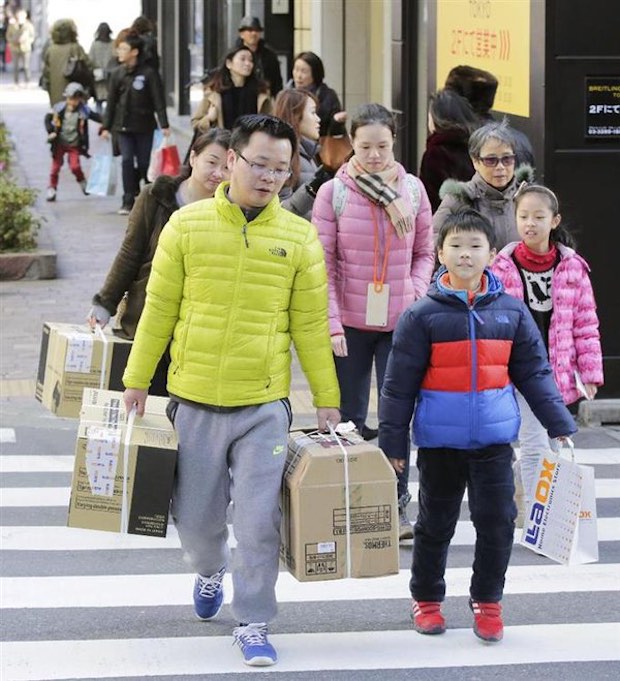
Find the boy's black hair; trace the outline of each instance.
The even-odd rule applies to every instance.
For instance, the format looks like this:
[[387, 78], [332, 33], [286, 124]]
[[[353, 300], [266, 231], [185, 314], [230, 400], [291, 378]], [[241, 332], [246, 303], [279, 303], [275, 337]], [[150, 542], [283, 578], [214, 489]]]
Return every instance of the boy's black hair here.
[[447, 217], [439, 231], [437, 239], [437, 249], [441, 249], [448, 235], [454, 232], [480, 232], [486, 236], [491, 249], [495, 248], [496, 242], [496, 237], [494, 228], [488, 219], [483, 215], [477, 211], [471, 208], [464, 208], [451, 213]]
[[237, 118], [234, 125], [230, 141], [230, 148], [237, 152], [241, 152], [249, 143], [251, 135], [256, 132], [263, 132], [276, 139], [288, 139], [291, 144], [291, 148], [293, 152], [296, 150], [298, 142], [294, 129], [289, 124], [274, 116], [263, 114], [249, 114]]

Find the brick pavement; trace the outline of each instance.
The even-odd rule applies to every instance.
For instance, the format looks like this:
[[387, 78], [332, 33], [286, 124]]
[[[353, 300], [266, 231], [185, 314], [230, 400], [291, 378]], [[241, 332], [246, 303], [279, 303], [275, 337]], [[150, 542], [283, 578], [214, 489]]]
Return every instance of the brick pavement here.
[[[21, 176], [23, 183], [40, 191], [36, 207], [46, 221], [40, 236], [40, 247], [56, 249], [58, 260], [58, 279], [46, 281], [2, 282], [0, 294], [0, 397], [31, 406], [29, 398], [33, 395], [42, 323], [46, 321], [82, 323], [89, 309], [92, 295], [101, 285], [124, 234], [127, 219], [116, 214], [121, 198], [84, 196], [66, 165], [62, 168], [56, 203], [47, 203], [44, 196], [50, 168], [50, 155], [42, 120], [48, 108], [47, 94], [36, 88], [14, 90], [11, 86], [0, 83], [1, 116], [11, 133], [15, 143], [18, 166], [15, 173]], [[303, 374], [294, 362], [292, 399], [296, 426], [313, 425], [314, 412]], [[98, 124], [90, 123], [91, 154], [103, 150], [105, 143], [97, 137]], [[89, 161], [83, 160], [83, 167], [88, 175]], [[368, 421], [372, 424], [377, 421], [374, 411]], [[177, 119], [178, 126], [185, 125], [185, 120]], [[179, 145], [184, 136], [178, 133]]]

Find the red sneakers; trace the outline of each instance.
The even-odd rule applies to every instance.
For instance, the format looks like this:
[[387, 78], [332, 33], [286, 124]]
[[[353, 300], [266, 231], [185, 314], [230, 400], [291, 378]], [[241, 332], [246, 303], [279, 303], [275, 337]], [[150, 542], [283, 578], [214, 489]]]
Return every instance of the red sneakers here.
[[444, 633], [446, 629], [445, 620], [440, 610], [441, 602], [421, 602], [413, 600], [412, 609], [413, 607], [413, 626], [416, 631], [422, 634], [434, 635]]
[[474, 622], [473, 629], [476, 636], [485, 641], [492, 642], [499, 642], [503, 637], [503, 632], [502, 609], [500, 603], [484, 603], [475, 601], [470, 599], [469, 604], [474, 616]]

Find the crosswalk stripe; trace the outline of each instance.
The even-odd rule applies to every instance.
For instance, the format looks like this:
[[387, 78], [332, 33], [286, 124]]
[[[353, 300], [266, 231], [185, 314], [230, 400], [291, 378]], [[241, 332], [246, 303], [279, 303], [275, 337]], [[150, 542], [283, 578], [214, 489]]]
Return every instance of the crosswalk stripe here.
[[[15, 472], [73, 472], [74, 455], [57, 455], [53, 456], [37, 455], [0, 455], [0, 472], [4, 473]], [[620, 447], [611, 448], [575, 449], [575, 458], [578, 463], [589, 465], [609, 465], [620, 464]], [[412, 465], [415, 461], [415, 450], [412, 450]], [[519, 447], [514, 451], [519, 455]]]
[[0, 458], [0, 473], [57, 472], [73, 472], [75, 456], [71, 455], [2, 455]]
[[[0, 540], [4, 551], [71, 551], [129, 549], [161, 549], [180, 548], [176, 527], [169, 525], [166, 538], [119, 534], [112, 532], [96, 531], [58, 526], [0, 526]], [[598, 541], [620, 541], [620, 519], [615, 517], [597, 519]], [[475, 541], [475, 529], [469, 521], [459, 521], [451, 545], [473, 545]], [[229, 539], [228, 544], [230, 548], [236, 548], [236, 542], [229, 525]], [[520, 532], [515, 532], [515, 543], [520, 536]]]
[[[1, 487], [0, 492], [0, 507], [64, 507], [68, 506], [70, 494], [70, 487]], [[595, 491], [597, 499], [608, 499], [615, 498], [620, 495], [620, 478], [604, 478], [595, 481]], [[419, 486], [417, 482], [411, 482], [408, 487], [414, 501], [417, 497]], [[463, 499], [467, 500], [467, 493]]]
[[[279, 663], [272, 671], [280, 673], [307, 671], [474, 667], [496, 665], [617, 660], [620, 623], [535, 625], [506, 627], [504, 641], [498, 645], [484, 645], [477, 640], [470, 629], [450, 629], [443, 636], [425, 637], [417, 635], [410, 630], [281, 634], [272, 635], [271, 639], [279, 654]], [[14, 681], [32, 681], [36, 679], [101, 678], [226, 674], [240, 671], [241, 659], [239, 650], [231, 645], [231, 637], [196, 637], [19, 642], [8, 642], [3, 645], [2, 677]]]
[[[9, 577], [0, 579], [0, 591], [2, 595], [2, 609], [43, 608], [136, 607], [191, 605], [194, 574], [177, 574], [70, 576], [24, 577]], [[595, 564], [566, 567], [561, 565], [509, 566], [505, 594], [522, 594], [594, 592], [617, 591], [620, 587], [620, 572], [617, 564]], [[405, 599], [409, 597], [409, 580], [411, 573], [407, 568], [394, 575], [369, 579], [329, 580], [318, 582], [299, 582], [288, 572], [280, 572], [276, 588], [278, 602], [346, 601], [370, 599]], [[472, 569], [468, 568], [447, 568], [446, 578], [449, 596], [468, 596]], [[230, 603], [232, 592], [232, 578], [226, 573], [224, 583], [225, 602]]]

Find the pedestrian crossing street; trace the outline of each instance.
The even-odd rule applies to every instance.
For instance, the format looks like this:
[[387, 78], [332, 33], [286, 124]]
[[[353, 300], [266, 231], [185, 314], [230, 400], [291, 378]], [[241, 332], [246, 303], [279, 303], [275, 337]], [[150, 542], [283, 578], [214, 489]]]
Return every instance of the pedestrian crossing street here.
[[[451, 549], [447, 571], [448, 597], [444, 607], [449, 629], [442, 637], [423, 637], [410, 630], [408, 587], [412, 542], [401, 544], [400, 574], [374, 579], [298, 583], [286, 570], [281, 572], [277, 587], [280, 612], [271, 627], [271, 639], [280, 655], [277, 666], [263, 670], [246, 668], [236, 647], [231, 645], [234, 620], [226, 605], [214, 622], [199, 622], [193, 615], [191, 601], [193, 576], [183, 560], [174, 526], [164, 539], [65, 528], [73, 456], [0, 455], [0, 490], [2, 566], [0, 592], [3, 626], [0, 677], [3, 681], [30, 681], [48, 679], [188, 678], [217, 679], [233, 673], [238, 680], [256, 673], [271, 673], [273, 678], [301, 679], [521, 679], [620, 678], [620, 448], [576, 450], [577, 460], [595, 466], [600, 552], [599, 563], [567, 567], [558, 565], [515, 544], [504, 597], [505, 641], [489, 646], [474, 638], [467, 601], [474, 536], [464, 508]], [[232, 587], [229, 574], [224, 581], [226, 604], [230, 603]], [[415, 499], [418, 487], [414, 478], [409, 486]], [[417, 506], [410, 504], [409, 515], [414, 520]], [[234, 554], [235, 541], [231, 531], [230, 544]]]

